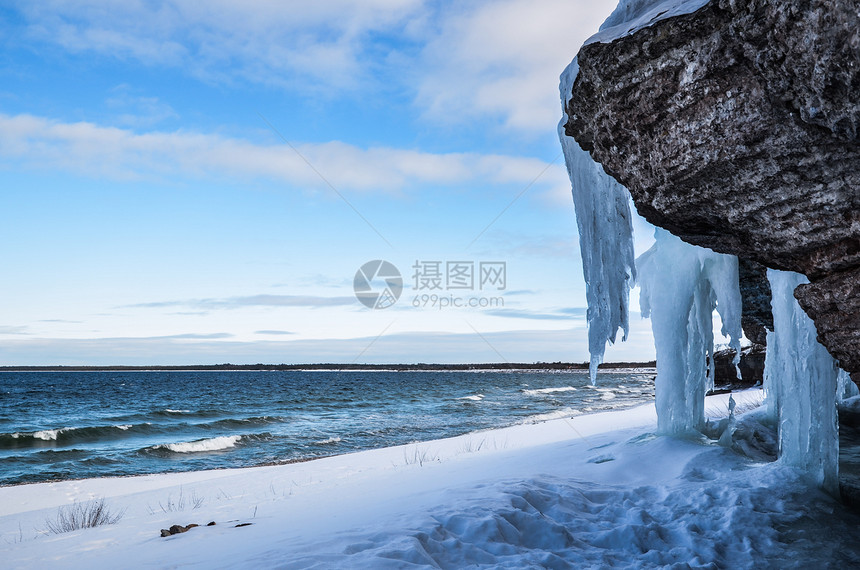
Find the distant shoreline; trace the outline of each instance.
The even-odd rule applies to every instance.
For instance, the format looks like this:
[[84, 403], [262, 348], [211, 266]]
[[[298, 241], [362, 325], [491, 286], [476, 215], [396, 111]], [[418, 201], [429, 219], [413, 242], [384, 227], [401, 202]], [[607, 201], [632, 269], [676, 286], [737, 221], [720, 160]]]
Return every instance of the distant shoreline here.
[[[48, 366], [0, 366], [0, 372], [73, 372], [148, 371], [327, 371], [464, 371], [487, 370], [588, 370], [588, 363], [539, 362], [537, 363], [483, 363], [461, 364], [430, 364], [426, 363], [406, 364], [354, 364], [332, 363], [306, 364], [256, 364], [242, 365], [229, 363], [212, 365], [174, 365], [124, 366], [66, 366], [62, 365]], [[600, 370], [636, 368], [656, 368], [656, 361], [647, 362], [624, 362], [604, 363], [599, 366]]]

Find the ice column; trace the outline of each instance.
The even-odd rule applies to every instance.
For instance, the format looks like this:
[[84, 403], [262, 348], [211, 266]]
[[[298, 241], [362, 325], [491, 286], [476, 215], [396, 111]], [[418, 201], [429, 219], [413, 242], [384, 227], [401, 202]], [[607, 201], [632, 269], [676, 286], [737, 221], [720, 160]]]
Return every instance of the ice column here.
[[[572, 187], [586, 287], [591, 382], [595, 383], [597, 367], [602, 361], [607, 341], [614, 344], [618, 328], [622, 329], [625, 341], [629, 330], [629, 291], [635, 279], [635, 271], [631, 216], [628, 190], [605, 173], [602, 166], [594, 162], [588, 153], [582, 150], [573, 138], [565, 135], [564, 127], [568, 119], [566, 110], [559, 125], [559, 135]], [[560, 88], [563, 111], [571, 94], [573, 82], [578, 72], [578, 64], [575, 58], [561, 76]]]
[[840, 368], [837, 381], [837, 401], [841, 403], [846, 399], [860, 395], [860, 391], [855, 383], [851, 379], [850, 375]]
[[704, 396], [707, 389], [713, 386], [713, 365], [708, 366], [708, 360], [713, 363], [713, 312], [716, 307], [721, 318], [723, 335], [729, 336], [738, 356], [740, 352], [741, 322], [741, 302], [738, 280], [737, 258], [687, 244], [665, 230], [657, 229], [655, 233], [656, 243], [637, 260], [642, 316], [651, 318], [657, 356], [656, 402], [659, 432], [665, 434], [685, 434], [701, 429], [704, 423]]
[[823, 346], [817, 342], [814, 323], [799, 306], [793, 294], [797, 285], [808, 282], [804, 275], [768, 269], [768, 276], [772, 291], [772, 306], [774, 321], [774, 333], [768, 336], [768, 354], [766, 362], [766, 387], [769, 411], [778, 423], [780, 461], [807, 471], [816, 483], [833, 494], [838, 493], [838, 421], [836, 405], [836, 393], [839, 370], [834, 360]]

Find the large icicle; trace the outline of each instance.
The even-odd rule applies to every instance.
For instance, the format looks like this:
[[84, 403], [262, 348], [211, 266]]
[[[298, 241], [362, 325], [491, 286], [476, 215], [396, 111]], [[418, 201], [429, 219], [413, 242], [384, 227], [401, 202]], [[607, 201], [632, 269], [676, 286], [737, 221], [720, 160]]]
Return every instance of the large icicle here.
[[769, 270], [768, 275], [772, 291], [772, 306], [774, 321], [774, 333], [768, 336], [768, 351], [765, 370], [768, 410], [778, 422], [780, 461], [807, 471], [816, 483], [833, 494], [838, 493], [838, 420], [836, 406], [836, 393], [839, 370], [836, 363], [824, 347], [817, 342], [814, 323], [799, 306], [793, 294], [799, 284], [808, 282], [805, 276], [795, 273]]
[[723, 335], [729, 336], [736, 355], [740, 353], [741, 321], [741, 302], [738, 280], [737, 258], [687, 244], [665, 230], [657, 229], [655, 233], [656, 243], [637, 260], [642, 316], [651, 318], [657, 356], [656, 402], [659, 432], [665, 434], [683, 434], [702, 429], [704, 422], [704, 396], [707, 389], [713, 386], [713, 366], [708, 367], [708, 360], [713, 361], [713, 312], [716, 307], [721, 318]]
[[[560, 76], [560, 87], [563, 116], [559, 126], [559, 136], [571, 182], [579, 232], [588, 307], [589, 349], [591, 356], [590, 370], [592, 384], [596, 379], [597, 366], [602, 362], [607, 342], [614, 344], [618, 329], [622, 329], [625, 340], [629, 331], [629, 291], [636, 279], [629, 196], [629, 192], [604, 172], [602, 166], [594, 162], [588, 153], [582, 150], [573, 138], [565, 136], [564, 127], [568, 119], [566, 112], [574, 81], [579, 71], [578, 63], [575, 58]], [[600, 31], [585, 42], [609, 42], [666, 18], [693, 12], [709, 0], [620, 0], [615, 10], [600, 27]]]
[[[601, 165], [594, 162], [588, 153], [582, 150], [573, 138], [566, 136], [564, 128], [568, 118], [565, 111], [559, 126], [559, 135], [572, 187], [586, 287], [589, 348], [591, 357], [590, 370], [592, 385], [596, 380], [597, 366], [602, 362], [606, 343], [614, 343], [618, 329], [622, 329], [625, 341], [629, 330], [629, 291], [635, 279], [635, 271], [631, 216], [628, 190], [605, 173]], [[560, 87], [562, 105], [565, 110], [579, 67], [575, 58], [561, 76]]]

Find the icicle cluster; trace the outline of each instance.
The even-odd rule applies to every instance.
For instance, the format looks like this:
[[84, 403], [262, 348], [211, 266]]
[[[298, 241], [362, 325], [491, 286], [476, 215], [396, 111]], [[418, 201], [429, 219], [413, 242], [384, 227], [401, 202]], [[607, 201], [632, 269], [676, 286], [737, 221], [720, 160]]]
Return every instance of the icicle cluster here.
[[704, 397], [707, 390], [713, 387], [714, 375], [713, 356], [714, 352], [713, 313], [716, 308], [722, 322], [722, 334], [729, 337], [737, 356], [740, 352], [741, 324], [741, 300], [739, 287], [737, 258], [687, 244], [665, 230], [657, 229], [655, 233], [656, 243], [637, 260], [641, 288], [640, 299], [642, 316], [651, 318], [657, 356], [656, 401], [659, 433], [682, 434], [701, 429], [704, 423]]
[[[564, 114], [558, 131], [572, 185], [586, 285], [592, 384], [607, 344], [615, 341], [618, 328], [623, 330], [625, 340], [629, 329], [628, 293], [639, 271], [642, 315], [651, 317], [657, 355], [658, 371], [656, 393], [659, 432], [667, 434], [681, 434], [700, 429], [704, 421], [704, 393], [713, 383], [713, 331], [713, 310], [720, 314], [723, 332], [739, 356], [741, 305], [736, 258], [686, 244], [666, 231], [657, 230], [655, 245], [634, 264], [629, 192], [604, 172], [564, 131], [567, 105], [579, 67], [575, 58], [562, 75], [560, 87]], [[792, 297], [795, 287], [807, 279], [801, 275], [768, 270], [773, 296], [774, 331], [769, 334], [764, 378], [769, 415], [778, 423], [781, 461], [807, 470], [820, 485], [833, 492], [838, 488], [838, 435], [836, 401], [858, 394], [857, 388], [816, 340], [815, 326]], [[708, 0], [622, 0], [598, 33], [586, 42], [608, 42], [667, 17], [692, 12]]]
[[814, 323], [799, 306], [793, 294], [797, 285], [808, 282], [805, 276], [796, 273], [768, 270], [768, 278], [771, 284], [774, 331], [768, 335], [768, 347], [765, 371], [765, 384], [769, 415], [778, 423], [780, 460], [807, 471], [816, 483], [832, 493], [838, 492], [838, 421], [836, 405], [837, 378], [841, 374], [836, 363], [824, 347], [817, 342]]
[[[586, 287], [591, 382], [595, 384], [597, 367], [602, 361], [607, 342], [614, 343], [618, 329], [622, 329], [624, 341], [629, 331], [629, 292], [635, 280], [635, 269], [629, 191], [604, 172], [603, 167], [593, 161], [588, 153], [582, 150], [573, 138], [566, 136], [564, 128], [568, 118], [565, 112], [559, 126], [559, 135], [572, 187]], [[565, 109], [578, 69], [578, 64], [575, 58], [562, 75], [560, 85], [562, 104]]]

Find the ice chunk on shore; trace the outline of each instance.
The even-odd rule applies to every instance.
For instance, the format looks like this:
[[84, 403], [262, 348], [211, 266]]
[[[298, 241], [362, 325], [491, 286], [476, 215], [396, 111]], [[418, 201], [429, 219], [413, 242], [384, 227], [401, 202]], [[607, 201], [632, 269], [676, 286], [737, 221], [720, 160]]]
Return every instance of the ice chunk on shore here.
[[658, 228], [655, 233], [656, 243], [637, 260], [641, 288], [640, 299], [642, 316], [651, 318], [657, 356], [656, 402], [658, 417], [658, 432], [666, 434], [682, 434], [701, 429], [704, 424], [704, 394], [713, 384], [713, 366], [708, 366], [708, 358], [712, 363], [714, 351], [713, 314], [715, 308], [722, 319], [722, 333], [730, 338], [730, 346], [740, 353], [741, 324], [741, 302], [738, 280], [737, 258], [688, 244], [666, 231]]

